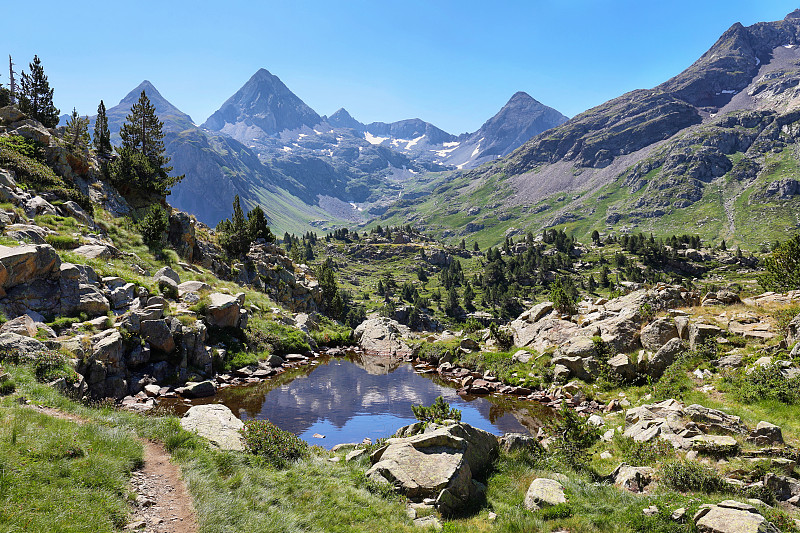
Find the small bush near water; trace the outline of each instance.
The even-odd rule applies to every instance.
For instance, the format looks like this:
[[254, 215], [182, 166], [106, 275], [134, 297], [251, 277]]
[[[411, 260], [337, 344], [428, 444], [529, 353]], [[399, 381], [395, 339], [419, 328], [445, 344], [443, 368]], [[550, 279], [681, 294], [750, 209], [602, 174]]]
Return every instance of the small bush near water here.
[[444, 420], [450, 420], [461, 421], [461, 411], [453, 408], [440, 396], [434, 400], [432, 405], [427, 407], [422, 405], [412, 405], [411, 409], [417, 419], [424, 422], [429, 422], [440, 423]]
[[291, 462], [307, 457], [309, 453], [309, 445], [292, 433], [283, 430], [266, 420], [252, 420], [246, 422], [242, 431], [247, 451], [264, 459], [277, 468], [285, 467]]

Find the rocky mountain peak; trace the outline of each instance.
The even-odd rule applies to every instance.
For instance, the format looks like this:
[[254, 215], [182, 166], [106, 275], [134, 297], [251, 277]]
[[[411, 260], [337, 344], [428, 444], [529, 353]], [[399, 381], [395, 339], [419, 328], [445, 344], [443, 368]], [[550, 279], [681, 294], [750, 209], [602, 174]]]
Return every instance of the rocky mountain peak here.
[[784, 20], [795, 20], [800, 19], [800, 9], [797, 9], [791, 12], [792, 13], [787, 14]]
[[182, 131], [194, 125], [190, 116], [180, 110], [160, 94], [154, 85], [149, 80], [144, 80], [124, 97], [117, 105], [107, 111], [109, 126], [112, 133], [120, 128], [131, 108], [138, 100], [143, 90], [155, 109], [157, 114], [164, 124], [164, 131]]
[[332, 126], [338, 128], [348, 128], [358, 130], [363, 129], [364, 125], [352, 117], [347, 110], [341, 108], [327, 118], [327, 122]]
[[292, 130], [305, 126], [312, 127], [321, 121], [321, 117], [298, 97], [276, 76], [261, 68], [207, 120], [203, 126], [214, 131], [222, 131], [243, 142], [272, 136], [286, 130]]

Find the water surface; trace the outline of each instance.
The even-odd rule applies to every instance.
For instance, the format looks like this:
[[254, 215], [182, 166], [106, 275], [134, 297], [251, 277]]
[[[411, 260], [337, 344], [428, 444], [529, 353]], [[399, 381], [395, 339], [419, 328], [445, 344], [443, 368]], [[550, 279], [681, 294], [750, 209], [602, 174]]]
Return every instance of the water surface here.
[[509, 432], [531, 433], [539, 427], [550, 411], [536, 402], [525, 401], [510, 397], [459, 397], [454, 384], [446, 384], [434, 374], [418, 375], [410, 364], [382, 356], [352, 355], [346, 358], [319, 358], [315, 365], [296, 370], [254, 385], [224, 388], [214, 397], [197, 403], [223, 403], [243, 420], [267, 419], [283, 429], [298, 435], [307, 442], [329, 448], [339, 443], [358, 442], [365, 438], [375, 439], [392, 435], [398, 428], [416, 421], [411, 410], [412, 405], [430, 405], [438, 395], [462, 412], [462, 421], [498, 435]]

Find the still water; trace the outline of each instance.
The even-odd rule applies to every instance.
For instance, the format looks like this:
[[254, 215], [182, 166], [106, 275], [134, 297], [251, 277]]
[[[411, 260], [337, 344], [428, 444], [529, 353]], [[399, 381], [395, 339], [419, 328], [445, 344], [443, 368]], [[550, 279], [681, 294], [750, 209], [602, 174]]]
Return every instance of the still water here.
[[498, 435], [509, 432], [532, 433], [539, 427], [551, 411], [537, 403], [506, 397], [459, 397], [455, 388], [433, 375], [416, 374], [410, 364], [382, 356], [352, 355], [345, 358], [319, 358], [315, 365], [296, 370], [254, 385], [223, 388], [215, 397], [192, 403], [223, 403], [243, 420], [267, 419], [283, 429], [296, 434], [309, 443], [329, 448], [339, 443], [358, 442], [367, 437], [373, 440], [393, 434], [398, 428], [416, 421], [411, 410], [412, 405], [430, 405], [438, 395], [462, 412], [462, 421]]

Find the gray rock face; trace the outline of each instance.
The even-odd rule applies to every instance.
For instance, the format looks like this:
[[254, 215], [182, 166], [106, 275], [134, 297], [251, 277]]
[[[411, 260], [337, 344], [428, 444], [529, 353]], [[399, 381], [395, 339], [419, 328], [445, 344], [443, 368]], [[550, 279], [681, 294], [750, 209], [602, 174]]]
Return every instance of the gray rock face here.
[[618, 354], [608, 360], [608, 364], [612, 371], [621, 376], [628, 381], [632, 381], [636, 379], [638, 374], [636, 365], [631, 362], [627, 354]]
[[671, 365], [684, 350], [683, 342], [679, 338], [675, 337], [665, 343], [649, 360], [647, 366], [647, 374], [654, 378], [659, 378], [663, 375], [665, 370]]
[[37, 352], [46, 351], [46, 346], [41, 342], [35, 339], [14, 333], [9, 332], [0, 334], [0, 350], [7, 351], [13, 351], [18, 352], [23, 358], [33, 358]]
[[567, 502], [563, 487], [559, 482], [551, 479], [541, 478], [536, 478], [530, 485], [525, 495], [524, 504], [527, 509], [535, 511], [545, 507], [551, 506]]
[[171, 353], [175, 348], [175, 342], [170, 328], [164, 320], [145, 320], [140, 323], [139, 332], [142, 338], [148, 342], [153, 347], [166, 353]]
[[241, 420], [235, 417], [231, 410], [225, 406], [220, 404], [192, 406], [180, 421], [181, 426], [188, 431], [192, 431], [207, 439], [222, 450], [244, 451], [244, 445], [240, 431], [244, 425]]
[[402, 337], [409, 334], [410, 330], [396, 321], [385, 317], [367, 319], [354, 329], [354, 338], [364, 350], [389, 354], [395, 354], [399, 352], [410, 352], [410, 348], [402, 339]]
[[678, 332], [674, 322], [671, 318], [664, 317], [655, 320], [643, 328], [641, 332], [641, 344], [646, 350], [657, 351], [668, 341], [678, 337]]
[[727, 500], [715, 505], [704, 506], [695, 514], [694, 519], [695, 524], [701, 533], [779, 533], [778, 529], [764, 519], [752, 506], [731, 500]]

